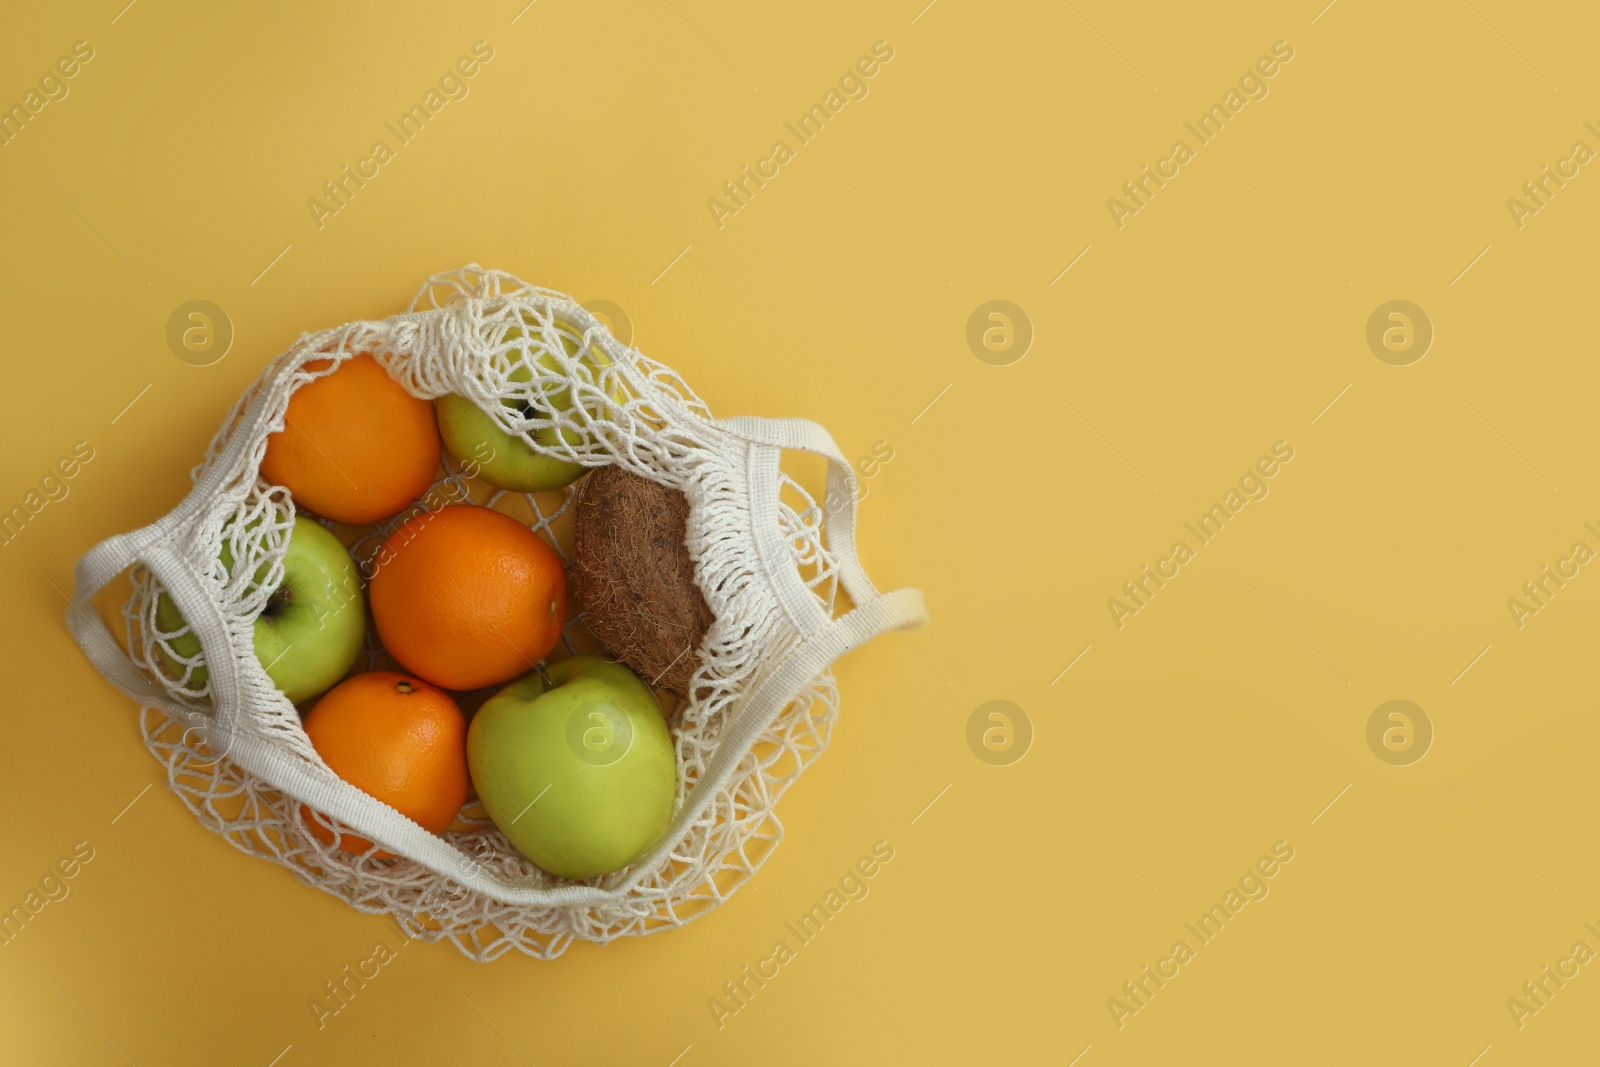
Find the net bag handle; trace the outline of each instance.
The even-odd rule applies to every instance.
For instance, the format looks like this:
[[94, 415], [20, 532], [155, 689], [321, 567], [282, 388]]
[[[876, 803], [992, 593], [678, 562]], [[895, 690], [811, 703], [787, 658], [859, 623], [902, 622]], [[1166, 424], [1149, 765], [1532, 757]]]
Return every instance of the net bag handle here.
[[[716, 425], [745, 440], [779, 450], [793, 449], [821, 456], [829, 462], [823, 506], [823, 529], [843, 587], [857, 607], [836, 620], [825, 620], [827, 625], [813, 627], [821, 633], [834, 633], [833, 642], [843, 641], [843, 651], [855, 647], [890, 629], [903, 630], [920, 628], [929, 620], [924, 599], [919, 589], [904, 589], [881, 593], [866, 575], [856, 550], [855, 531], [858, 480], [854, 469], [824, 426], [809, 420], [793, 418], [736, 417], [719, 421]], [[777, 522], [758, 522], [757, 536], [777, 534]], [[758, 498], [775, 505], [777, 492], [761, 493], [758, 485]], [[816, 664], [814, 673], [822, 671], [839, 652]], [[803, 603], [819, 608], [814, 595], [807, 591]], [[791, 588], [785, 581], [777, 581], [781, 592]]]
[[[66, 616], [69, 632], [101, 675], [138, 704], [159, 708], [175, 719], [192, 722], [197, 710], [171, 697], [132, 663], [93, 605], [92, 598], [109, 582], [134, 564], [144, 562], [166, 587], [183, 588], [186, 568], [177, 567], [165, 545], [170, 516], [140, 529], [107, 539], [95, 546], [78, 561], [74, 573], [74, 590]], [[184, 589], [184, 599], [190, 610], [199, 607], [192, 624], [198, 634], [223, 632], [221, 613], [202, 589]], [[199, 636], [208, 661], [213, 657], [205, 636]], [[230, 651], [224, 671], [231, 670], [233, 663]]]

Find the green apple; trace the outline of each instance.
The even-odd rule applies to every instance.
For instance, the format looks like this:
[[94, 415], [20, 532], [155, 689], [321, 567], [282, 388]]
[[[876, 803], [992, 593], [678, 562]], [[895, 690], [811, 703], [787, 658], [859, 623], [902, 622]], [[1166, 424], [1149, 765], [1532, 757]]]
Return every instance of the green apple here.
[[[455, 394], [446, 394], [435, 399], [436, 416], [444, 444], [451, 454], [468, 472], [499, 488], [519, 492], [542, 492], [563, 488], [582, 474], [586, 468], [536, 451], [521, 439], [502, 430], [491, 417], [470, 400]], [[533, 438], [541, 444], [554, 445], [559, 431], [552, 427], [534, 431]], [[522, 405], [524, 416], [532, 413]]]
[[[521, 492], [539, 492], [560, 489], [578, 478], [587, 469], [583, 466], [539, 453], [519, 437], [504, 431], [492, 418], [469, 399], [449, 393], [435, 400], [437, 420], [445, 446], [458, 463], [497, 488]], [[534, 431], [532, 436], [540, 445], [556, 446], [564, 435], [568, 443], [579, 443], [582, 438], [574, 431], [548, 427]], [[568, 412], [574, 403], [570, 387], [549, 397], [549, 404], [558, 411]], [[514, 367], [508, 377], [513, 384], [533, 381], [533, 371], [524, 361]], [[586, 367], [600, 368], [610, 362], [608, 355], [593, 347], [582, 361]], [[502, 401], [525, 417], [537, 417], [542, 414], [535, 404]], [[562, 331], [561, 340], [569, 356], [577, 356], [579, 343]], [[538, 357], [538, 362], [545, 370], [560, 370], [558, 362], [548, 353]], [[512, 326], [504, 335], [507, 342], [523, 337], [524, 329]], [[576, 327], [557, 321], [567, 331], [582, 334]], [[535, 327], [535, 320], [524, 318], [530, 328]]]
[[[299, 704], [328, 690], [348, 673], [361, 652], [367, 620], [360, 579], [353, 559], [339, 539], [319, 523], [297, 515], [283, 559], [283, 578], [253, 626], [253, 646], [270, 679], [294, 703]], [[156, 623], [164, 633], [184, 629], [185, 621], [171, 597], [162, 592], [156, 604]], [[191, 660], [202, 650], [198, 636], [191, 631], [168, 641], [173, 653]], [[158, 646], [164, 671], [173, 679], [183, 678], [184, 665]], [[185, 688], [204, 688], [209, 672], [202, 666], [192, 670]], [[225, 542], [220, 559], [232, 572], [232, 551]], [[257, 574], [265, 579], [265, 564]]]
[[636, 861], [654, 845], [672, 818], [676, 776], [673, 742], [654, 695], [644, 681], [625, 666], [599, 656], [575, 656], [510, 683], [486, 702], [474, 717], [468, 733], [468, 764], [478, 795], [496, 825], [522, 854], [550, 873], [569, 879], [585, 879], [617, 870]]

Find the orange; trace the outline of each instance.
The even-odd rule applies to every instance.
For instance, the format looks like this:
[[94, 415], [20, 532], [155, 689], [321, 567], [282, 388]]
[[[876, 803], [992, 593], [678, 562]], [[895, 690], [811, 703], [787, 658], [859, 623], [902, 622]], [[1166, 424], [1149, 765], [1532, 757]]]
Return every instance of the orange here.
[[[432, 405], [407, 393], [370, 354], [361, 354], [346, 361], [336, 369], [299, 387], [289, 399], [284, 430], [270, 435], [259, 473], [269, 482], [287, 487], [297, 504], [330, 519], [353, 524], [372, 523], [401, 511], [428, 490], [440, 461], [441, 442]], [[326, 369], [328, 360], [308, 362], [309, 370]]]
[[[359, 674], [339, 684], [318, 701], [304, 721], [305, 731], [322, 759], [339, 777], [402, 813], [430, 832], [437, 834], [449, 826], [467, 799], [470, 779], [466, 753], [467, 721], [451, 696], [419, 679], [395, 672], [382, 671]], [[343, 850], [360, 854], [372, 846], [367, 840], [345, 833], [339, 842]], [[308, 828], [323, 842], [332, 843], [333, 834], [301, 807]], [[381, 850], [377, 855], [386, 858], [393, 854]]]
[[368, 594], [372, 616], [384, 648], [408, 670], [445, 689], [471, 690], [504, 682], [528, 672], [553, 649], [561, 635], [566, 612], [566, 577], [556, 552], [526, 526], [501, 512], [475, 505], [455, 505], [416, 516], [396, 531], [379, 551]]

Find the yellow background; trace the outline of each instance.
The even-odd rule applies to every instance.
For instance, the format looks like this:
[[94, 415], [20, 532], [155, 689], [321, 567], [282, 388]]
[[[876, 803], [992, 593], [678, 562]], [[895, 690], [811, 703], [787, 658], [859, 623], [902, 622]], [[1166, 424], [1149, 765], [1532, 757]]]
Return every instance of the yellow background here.
[[[1591, 963], [1519, 1030], [1505, 1003], [1600, 921], [1592, 640], [1600, 630], [1600, 580], [1589, 565], [1519, 630], [1505, 603], [1600, 520], [1594, 444], [1593, 250], [1600, 186], [1587, 167], [1519, 230], [1505, 203], [1600, 120], [1594, 13], [1579, 6], [1468, 2], [1185, 5], [822, 2], [777, 9], [701, 0], [334, 6], [291, 0], [233, 5], [11, 5], [0, 28], [0, 103], [17, 100], [80, 38], [96, 56], [0, 155], [6, 410], [0, 504], [9, 508], [82, 439], [96, 457], [1, 553], [7, 726], [0, 752], [0, 905], [8, 909], [81, 840], [96, 857], [0, 956], [0, 1056], [6, 1063], [679, 1063], [999, 1063], [1544, 1064], [1577, 1062], [1595, 1039], [1600, 977]], [[238, 392], [302, 331], [399, 310], [426, 276], [472, 260], [627, 309], [642, 350], [680, 370], [719, 415], [809, 416], [826, 424], [851, 458], [891, 445], [862, 513], [861, 554], [878, 584], [926, 589], [933, 627], [876, 641], [837, 664], [844, 707], [831, 747], [780, 805], [788, 836], [748, 889], [684, 930], [562, 956], [472, 964], [447, 945], [411, 945], [320, 1032], [307, 1002], [389, 929], [202, 831], [178, 801], [155, 782], [130, 705], [91, 671], [61, 623], [74, 560], [95, 542], [168, 511]], [[480, 39], [495, 49], [471, 87], [319, 230], [305, 204]], [[1105, 604], [1280, 439], [1296, 450], [1270, 487], [1120, 630]], [[739, 214], [717, 228], [705, 203], [882, 39], [895, 57]], [[706, 1004], [880, 839], [896, 859], [720, 1030]], [[1121, 230], [1105, 204], [1281, 39], [1295, 58]], [[1106, 1005], [1280, 839], [1296, 858], [1121, 1030]], [[224, 306], [238, 332], [227, 358], [203, 368], [175, 359], [163, 337], [171, 310], [196, 297]], [[997, 297], [1025, 308], [1037, 336], [1025, 358], [1005, 367], [979, 361], [964, 338], [972, 309]], [[1437, 335], [1420, 363], [1391, 367], [1366, 347], [1367, 316], [1396, 297], [1424, 307]], [[1420, 763], [1387, 766], [1366, 745], [1367, 718], [1387, 699], [1416, 701], [1437, 733]], [[967, 747], [968, 717], [993, 698], [1020, 705], [1035, 734], [1021, 762], [989, 766]]]

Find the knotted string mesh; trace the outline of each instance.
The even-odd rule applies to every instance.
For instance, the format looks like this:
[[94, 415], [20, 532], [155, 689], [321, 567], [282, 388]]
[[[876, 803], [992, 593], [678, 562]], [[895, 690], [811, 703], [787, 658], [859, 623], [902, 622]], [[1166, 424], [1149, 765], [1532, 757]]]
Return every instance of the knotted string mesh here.
[[[832, 674], [823, 668], [724, 766], [713, 761], [752, 691], [808, 634], [765, 566], [755, 541], [775, 537], [801, 588], [830, 620], [849, 606], [816, 501], [796, 481], [780, 473], [773, 502], [750, 482], [748, 444], [728, 434], [675, 372], [616, 341], [602, 324], [568, 296], [473, 266], [429, 280], [404, 314], [306, 335], [269, 367], [235, 406], [193, 474], [196, 487], [163, 537], [193, 568], [223, 622], [206, 646], [232, 652], [238, 699], [218, 699], [205, 651], [183, 656], [173, 644], [192, 628], [163, 629], [156, 614], [164, 589], [153, 565], [133, 566], [134, 592], [123, 611], [130, 660], [171, 698], [139, 713], [144, 742], [165, 768], [168, 784], [207, 829], [363, 911], [392, 914], [412, 937], [449, 940], [474, 960], [490, 960], [513, 948], [543, 959], [559, 955], [575, 938], [598, 943], [682, 925], [722, 901], [749, 879], [783, 835], [774, 804], [827, 743], [839, 702]], [[437, 861], [381, 856], [376, 845], [357, 855], [335, 847], [340, 834], [380, 832], [391, 846], [413, 844], [420, 829], [389, 809], [394, 820], [352, 826], [319, 812], [231, 756], [264, 746], [292, 757], [318, 784], [339, 785], [308, 742], [297, 711], [267, 677], [253, 651], [253, 625], [279, 581], [296, 507], [288, 492], [257, 476], [269, 434], [282, 429], [290, 392], [360, 353], [372, 353], [410, 393], [426, 400], [450, 392], [471, 398], [501, 426], [549, 455], [588, 466], [613, 463], [682, 491], [691, 503], [686, 538], [702, 593], [714, 613], [687, 701], [679, 701], [673, 721], [678, 773], [675, 820], [661, 844], [634, 867], [582, 883], [608, 892], [582, 895], [526, 892], [575, 885], [549, 876], [520, 855], [474, 803], [442, 836], [454, 852]], [[365, 577], [384, 539], [417, 513], [471, 500], [513, 514], [555, 547], [565, 561], [573, 489], [524, 495], [496, 490], [446, 462], [433, 488], [408, 511], [365, 529], [328, 524], [348, 544]], [[570, 620], [553, 658], [596, 649], [581, 615]], [[369, 630], [364, 669], [389, 665]], [[707, 797], [694, 794], [714, 766], [721, 781]], [[335, 832], [333, 845], [307, 831], [307, 818]], [[691, 820], [681, 817], [691, 796], [705, 803]]]

